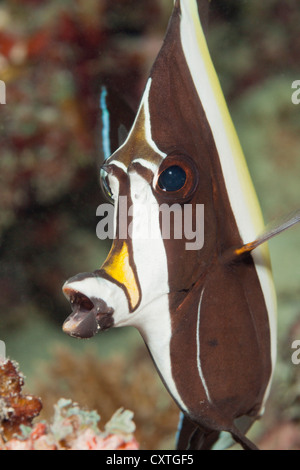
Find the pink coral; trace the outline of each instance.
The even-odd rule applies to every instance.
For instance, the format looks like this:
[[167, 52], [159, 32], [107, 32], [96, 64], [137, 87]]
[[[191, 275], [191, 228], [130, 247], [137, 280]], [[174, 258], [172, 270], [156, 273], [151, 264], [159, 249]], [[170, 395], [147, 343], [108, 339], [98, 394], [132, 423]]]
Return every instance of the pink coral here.
[[94, 431], [90, 429], [88, 429], [78, 436], [74, 441], [72, 447], [73, 450], [138, 450], [139, 446], [135, 439], [133, 437], [129, 442], [125, 442], [123, 437], [116, 435], [110, 435], [104, 438], [98, 435], [96, 435]]
[[0, 449], [5, 450], [138, 450], [139, 446], [132, 433], [136, 427], [132, 421], [133, 413], [127, 410], [120, 409], [113, 416], [109, 422], [105, 425], [105, 431], [100, 431], [97, 425], [100, 418], [96, 412], [89, 412], [81, 409], [69, 400], [61, 399], [55, 406], [55, 411], [52, 424], [40, 422], [31, 427], [23, 427], [21, 436], [11, 439], [6, 442], [0, 440]]
[[39, 422], [33, 425], [32, 421], [39, 413], [42, 407], [42, 403], [37, 397], [22, 394], [22, 388], [24, 384], [24, 378], [18, 368], [17, 364], [9, 360], [0, 360], [0, 450], [138, 450], [138, 444], [133, 435], [135, 428], [132, 412], [122, 408], [116, 411], [102, 432], [97, 425], [101, 418], [96, 411], [87, 411], [80, 408], [77, 403], [73, 403], [71, 399], [60, 399], [54, 407], [54, 415], [51, 423]]
[[74, 439], [70, 441], [67, 448], [63, 443], [55, 442], [52, 435], [42, 423], [39, 423], [34, 426], [30, 435], [28, 438], [23, 440], [14, 438], [4, 444], [0, 445], [0, 449], [5, 450], [61, 450], [65, 449], [76, 450], [138, 450], [139, 446], [137, 442], [134, 438], [126, 442], [123, 437], [116, 435], [110, 435], [104, 438], [93, 430], [89, 428], [79, 433]]

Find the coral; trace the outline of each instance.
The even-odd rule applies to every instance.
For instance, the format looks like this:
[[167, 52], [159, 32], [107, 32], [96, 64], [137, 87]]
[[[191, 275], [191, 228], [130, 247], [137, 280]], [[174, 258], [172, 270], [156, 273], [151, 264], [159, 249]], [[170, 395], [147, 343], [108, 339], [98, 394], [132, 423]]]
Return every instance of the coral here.
[[103, 420], [107, 421], [115, 410], [122, 406], [134, 411], [135, 421], [137, 429], [135, 435], [142, 449], [169, 449], [173, 448], [179, 416], [179, 410], [162, 385], [146, 350], [142, 346], [130, 357], [115, 355], [105, 359], [101, 358], [92, 348], [79, 354], [66, 347], [58, 347], [54, 350], [52, 360], [42, 364], [35, 383], [34, 389], [42, 398], [44, 407], [42, 416], [47, 420], [51, 417], [53, 406], [61, 396], [67, 395], [87, 408], [101, 410], [101, 416]]
[[42, 406], [40, 399], [31, 395], [22, 395], [22, 388], [24, 384], [24, 379], [22, 375], [18, 370], [18, 365], [10, 360], [0, 360], [0, 434], [4, 440], [8, 440], [14, 435], [20, 432], [22, 426], [29, 426], [32, 424], [32, 420], [40, 413]]
[[101, 432], [98, 427], [99, 416], [95, 411], [89, 412], [82, 410], [70, 400], [60, 399], [55, 406], [55, 411], [53, 421], [50, 425], [44, 422], [40, 422], [31, 427], [22, 427], [22, 435], [12, 439], [5, 443], [0, 444], [0, 448], [7, 450], [138, 450], [138, 444], [131, 432], [135, 430], [135, 426], [132, 421], [133, 413], [127, 410], [120, 409], [113, 416], [110, 421], [106, 424], [104, 432]]
[[29, 395], [25, 396], [21, 394], [24, 383], [24, 378], [18, 370], [17, 364], [7, 359], [0, 363], [0, 450], [137, 450], [139, 446], [133, 435], [135, 428], [132, 411], [121, 409], [116, 411], [102, 432], [97, 425], [101, 418], [96, 411], [87, 411], [82, 409], [70, 399], [59, 399], [54, 408], [54, 415], [50, 424], [44, 421], [40, 421], [33, 425], [32, 419], [40, 414], [42, 406], [40, 399]]

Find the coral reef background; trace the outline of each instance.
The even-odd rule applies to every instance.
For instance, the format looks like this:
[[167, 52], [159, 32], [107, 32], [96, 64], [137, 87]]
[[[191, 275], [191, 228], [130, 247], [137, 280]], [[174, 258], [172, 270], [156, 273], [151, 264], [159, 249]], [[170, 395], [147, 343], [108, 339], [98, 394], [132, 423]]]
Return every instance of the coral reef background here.
[[[169, 0], [75, 0], [8, 0], [0, 3], [0, 79], [6, 83], [6, 105], [0, 105], [0, 338], [5, 341], [8, 355], [19, 362], [31, 393], [41, 395], [45, 416], [49, 415], [58, 399], [64, 397], [98, 411], [105, 423], [122, 406], [135, 412], [136, 434], [142, 448], [172, 448], [179, 413], [159, 381], [141, 339], [133, 329], [113, 330], [87, 341], [79, 341], [65, 336], [60, 328], [70, 309], [61, 292], [63, 282], [77, 272], [91, 271], [102, 264], [110, 245], [96, 238], [96, 208], [103, 201], [98, 182], [98, 169], [100, 160], [99, 95], [101, 84], [107, 83], [135, 109], [153, 61], [160, 47], [173, 3]], [[239, 135], [267, 223], [299, 207], [300, 139], [300, 107], [291, 102], [293, 80], [300, 80], [300, 11], [297, 0], [212, 0], [211, 20], [208, 38], [211, 53]], [[269, 242], [279, 306], [279, 352], [275, 379], [265, 416], [252, 432], [262, 448], [300, 448], [300, 367], [291, 363], [292, 341], [300, 338], [300, 228], [296, 227]]]
[[101, 430], [99, 426], [100, 417], [96, 410], [90, 411], [79, 406], [70, 399], [61, 398], [53, 405], [53, 414], [50, 421], [42, 420], [33, 423], [34, 418], [39, 417], [42, 406], [41, 400], [37, 397], [23, 394], [22, 389], [24, 385], [24, 377], [17, 363], [8, 359], [0, 358], [0, 450], [138, 450], [139, 446], [134, 437], [135, 425], [132, 411], [119, 408]]

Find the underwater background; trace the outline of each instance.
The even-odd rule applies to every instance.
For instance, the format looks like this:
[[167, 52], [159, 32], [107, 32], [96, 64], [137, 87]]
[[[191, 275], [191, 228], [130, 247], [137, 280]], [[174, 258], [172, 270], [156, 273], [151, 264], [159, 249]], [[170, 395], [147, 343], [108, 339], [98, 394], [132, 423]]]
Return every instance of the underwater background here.
[[[6, 83], [6, 104], [0, 104], [0, 338], [6, 343], [7, 355], [18, 362], [26, 378], [27, 389], [41, 397], [44, 406], [43, 417], [52, 416], [54, 403], [61, 397], [70, 398], [90, 409], [96, 409], [105, 423], [120, 406], [132, 410], [137, 428], [135, 435], [142, 449], [172, 449], [178, 420], [178, 410], [161, 384], [139, 334], [132, 328], [113, 329], [90, 340], [76, 340], [65, 335], [60, 327], [71, 310], [60, 289], [65, 280], [79, 272], [91, 272], [102, 265], [111, 244], [96, 237], [96, 208], [104, 201], [99, 186], [99, 164], [101, 160], [99, 100], [101, 85], [105, 82], [135, 110], [154, 59], [160, 48], [173, 4], [172, 0], [45, 0], [0, 0], [0, 79]], [[266, 224], [300, 208], [300, 105], [292, 104], [293, 82], [300, 79], [300, 7], [297, 0], [212, 0], [210, 27], [208, 33], [209, 48], [241, 142], [261, 205]], [[253, 428], [250, 435], [262, 449], [300, 449], [300, 365], [292, 363], [292, 342], [300, 338], [300, 225], [270, 241], [270, 250], [278, 302], [278, 359], [275, 377], [264, 417]]]

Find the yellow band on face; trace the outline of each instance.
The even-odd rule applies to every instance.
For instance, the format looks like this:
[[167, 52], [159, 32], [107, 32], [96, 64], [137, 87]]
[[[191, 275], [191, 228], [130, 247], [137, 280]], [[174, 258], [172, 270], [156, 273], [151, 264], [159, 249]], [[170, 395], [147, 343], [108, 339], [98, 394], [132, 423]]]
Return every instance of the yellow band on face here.
[[122, 245], [118, 248], [114, 245], [111, 251], [103, 265], [102, 269], [110, 276], [125, 287], [128, 293], [130, 301], [130, 306], [132, 310], [136, 307], [139, 302], [140, 298], [139, 289], [136, 280], [135, 275], [130, 265], [129, 260], [129, 255], [127, 243], [124, 241]]

